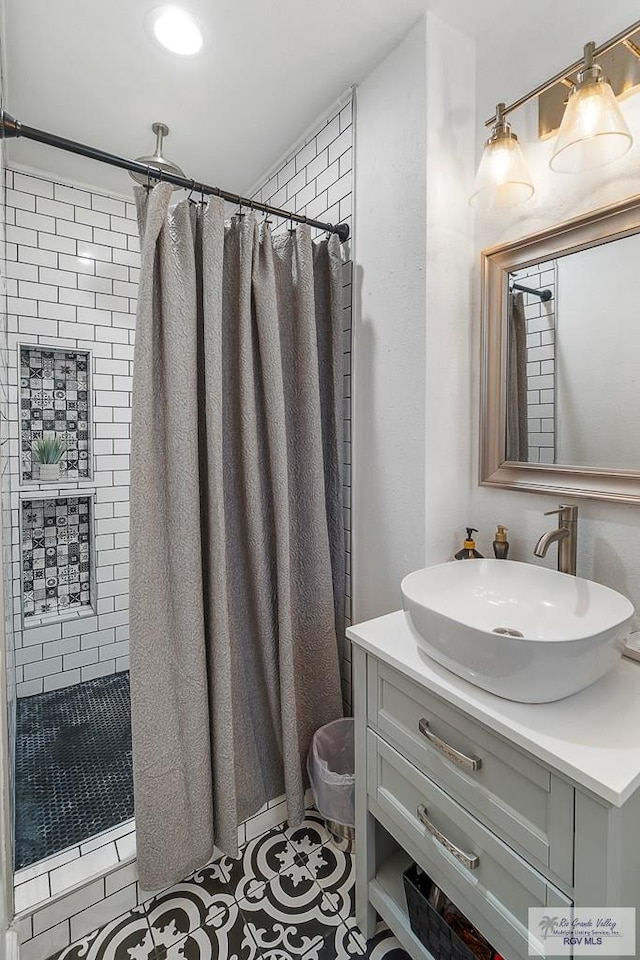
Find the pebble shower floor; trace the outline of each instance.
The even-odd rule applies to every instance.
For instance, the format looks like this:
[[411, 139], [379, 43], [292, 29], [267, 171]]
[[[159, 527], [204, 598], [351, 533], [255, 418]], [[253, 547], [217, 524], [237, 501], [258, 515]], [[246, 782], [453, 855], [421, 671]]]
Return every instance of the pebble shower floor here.
[[133, 794], [129, 681], [128, 673], [124, 672], [74, 685], [58, 690], [17, 699], [15, 797], [15, 868], [20, 869], [91, 837], [133, 816]]

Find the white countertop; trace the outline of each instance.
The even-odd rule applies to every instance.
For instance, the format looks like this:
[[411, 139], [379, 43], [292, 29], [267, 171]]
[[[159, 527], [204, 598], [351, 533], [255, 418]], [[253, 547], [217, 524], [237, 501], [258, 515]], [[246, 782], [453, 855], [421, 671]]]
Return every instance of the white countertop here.
[[356, 644], [487, 726], [611, 804], [621, 806], [640, 785], [640, 663], [622, 659], [610, 673], [581, 692], [560, 701], [541, 704], [523, 704], [500, 698], [458, 677], [428, 657], [418, 646], [412, 634], [404, 611], [399, 611], [347, 628], [347, 636]]

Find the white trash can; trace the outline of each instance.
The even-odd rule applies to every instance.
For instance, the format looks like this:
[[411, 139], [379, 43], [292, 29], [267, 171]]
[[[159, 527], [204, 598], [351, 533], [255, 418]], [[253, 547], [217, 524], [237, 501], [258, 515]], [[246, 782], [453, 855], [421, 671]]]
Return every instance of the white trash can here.
[[316, 808], [325, 819], [327, 828], [337, 842], [343, 847], [353, 848], [355, 836], [355, 781], [354, 758], [354, 718], [343, 718], [321, 727], [314, 735], [307, 759], [307, 768]]

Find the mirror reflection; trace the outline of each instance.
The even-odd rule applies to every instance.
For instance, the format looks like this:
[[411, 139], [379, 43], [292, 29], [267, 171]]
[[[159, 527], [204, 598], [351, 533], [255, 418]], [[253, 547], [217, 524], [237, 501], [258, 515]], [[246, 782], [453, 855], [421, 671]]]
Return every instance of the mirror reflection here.
[[640, 263], [640, 234], [633, 234], [509, 272], [506, 401], [506, 459], [519, 462], [628, 470], [640, 470], [640, 432], [636, 426], [640, 402], [640, 293], [636, 276]]

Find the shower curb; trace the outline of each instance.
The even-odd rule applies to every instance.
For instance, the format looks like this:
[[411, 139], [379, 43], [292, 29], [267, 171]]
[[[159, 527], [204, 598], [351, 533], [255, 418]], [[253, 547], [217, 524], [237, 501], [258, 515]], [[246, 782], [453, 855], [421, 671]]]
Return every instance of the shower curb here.
[[6, 956], [7, 960], [19, 960], [19, 941], [17, 931], [10, 929], [6, 933], [5, 938]]

